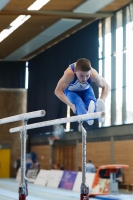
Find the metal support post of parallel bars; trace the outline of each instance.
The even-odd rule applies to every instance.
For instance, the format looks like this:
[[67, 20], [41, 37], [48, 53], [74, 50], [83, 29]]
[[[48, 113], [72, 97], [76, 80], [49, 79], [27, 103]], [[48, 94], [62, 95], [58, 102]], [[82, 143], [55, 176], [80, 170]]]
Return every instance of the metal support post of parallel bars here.
[[80, 200], [88, 200], [89, 198], [89, 188], [86, 183], [86, 135], [87, 135], [86, 131], [83, 126], [82, 124], [82, 120], [79, 124], [81, 132], [82, 132], [82, 181], [80, 189]]
[[[89, 198], [88, 193], [89, 195], [89, 188], [86, 184], [86, 131], [83, 126], [82, 123], [83, 121], [91, 119], [96, 119], [100, 117], [103, 117], [104, 119], [105, 113], [103, 112], [98, 112], [96, 113], [92, 113], [81, 115], [65, 118], [58, 119], [47, 121], [42, 122], [33, 124], [27, 125], [26, 130], [31, 129], [43, 127], [52, 125], [65, 123], [69, 122], [73, 122], [78, 121], [80, 126], [80, 130], [82, 131], [82, 181], [80, 191], [81, 191], [80, 196], [80, 200], [88, 200]], [[21, 125], [20, 127], [12, 128], [10, 130], [11, 133], [16, 132], [22, 131], [23, 129], [23, 127]], [[26, 189], [25, 192], [25, 196], [23, 195], [25, 198], [18, 200], [26, 200]], [[28, 188], [27, 191], [28, 193]]]
[[27, 120], [24, 120], [24, 123], [23, 128], [20, 133], [21, 143], [21, 182], [19, 186], [19, 200], [26, 200], [26, 196], [28, 196], [28, 181], [26, 177], [26, 173], [25, 175], [26, 171], [26, 136], [27, 130], [26, 128], [27, 124]]
[[1, 119], [0, 120], [0, 124], [2, 124], [18, 121], [23, 120], [23, 125], [20, 131], [21, 141], [21, 182], [19, 186], [19, 200], [26, 200], [26, 196], [28, 196], [28, 182], [26, 177], [25, 175], [26, 155], [26, 137], [27, 127], [27, 123], [28, 119], [33, 118], [45, 116], [46, 112], [43, 110], [39, 110], [41, 111], [36, 111], [22, 114], [9, 117], [8, 117]]

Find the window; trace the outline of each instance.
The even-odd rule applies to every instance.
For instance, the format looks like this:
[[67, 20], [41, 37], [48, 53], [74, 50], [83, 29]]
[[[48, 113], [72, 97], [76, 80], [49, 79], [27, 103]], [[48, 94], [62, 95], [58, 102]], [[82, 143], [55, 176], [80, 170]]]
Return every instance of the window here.
[[123, 83], [123, 35], [122, 18], [122, 11], [119, 11], [116, 15], [116, 21], [117, 25], [116, 34], [116, 124], [122, 124], [122, 99]]
[[25, 80], [25, 89], [28, 89], [28, 83], [29, 73], [28, 66], [28, 62], [26, 62], [26, 67]]
[[133, 95], [132, 91], [133, 87], [132, 85], [133, 73], [133, 22], [129, 22], [126, 26], [126, 48], [127, 46], [126, 53], [126, 123], [133, 123]]
[[[106, 34], [105, 37], [105, 62], [104, 73], [104, 77], [108, 84], [111, 86], [111, 34], [110, 32]], [[104, 126], [110, 126], [111, 124], [111, 94], [109, 93], [108, 97], [106, 99], [105, 104], [106, 114], [105, 119]], [[109, 21], [108, 21], [109, 23], [111, 22]]]
[[[108, 17], [105, 21], [105, 27], [103, 27], [101, 22], [99, 25], [99, 74], [105, 78], [110, 86], [111, 86], [111, 30], [111, 19], [109, 18]], [[99, 123], [99, 127], [104, 126], [110, 126], [111, 124], [111, 96], [110, 93], [105, 102], [106, 111], [105, 122], [103, 124]], [[99, 88], [99, 98], [101, 94], [101, 88]], [[102, 30], [104, 29], [105, 28], [105, 35], [102, 34], [104, 34]]]
[[[133, 67], [133, 38], [133, 3], [130, 3], [130, 5], [115, 14], [112, 18], [108, 18], [99, 23], [99, 74], [103, 76], [111, 87], [111, 91], [106, 99], [105, 103], [106, 109], [106, 114], [105, 121], [101, 126], [99, 123], [99, 127], [104, 126], [119, 125], [123, 123], [133, 123], [133, 96], [132, 89]], [[99, 89], [99, 97], [101, 93], [101, 89]]]

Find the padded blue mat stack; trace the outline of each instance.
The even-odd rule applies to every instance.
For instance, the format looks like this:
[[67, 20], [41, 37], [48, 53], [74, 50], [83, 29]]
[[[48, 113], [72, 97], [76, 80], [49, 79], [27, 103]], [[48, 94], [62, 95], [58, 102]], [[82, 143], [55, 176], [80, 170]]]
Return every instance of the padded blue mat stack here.
[[133, 200], [133, 195], [122, 195], [118, 194], [120, 195], [110, 195], [100, 196], [96, 196], [95, 199], [108, 200]]

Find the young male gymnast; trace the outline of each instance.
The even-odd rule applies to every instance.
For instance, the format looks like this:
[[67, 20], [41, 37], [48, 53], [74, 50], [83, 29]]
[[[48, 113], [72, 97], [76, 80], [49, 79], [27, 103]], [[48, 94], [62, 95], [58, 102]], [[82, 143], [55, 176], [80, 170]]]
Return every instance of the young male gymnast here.
[[[110, 90], [110, 88], [105, 79], [101, 76], [98, 73], [94, 68], [92, 68], [90, 61], [84, 58], [81, 58], [74, 63], [69, 65], [69, 67], [65, 70], [64, 74], [59, 81], [57, 85], [55, 90], [55, 94], [59, 99], [70, 107], [74, 113], [78, 115], [96, 112], [105, 111], [105, 104], [104, 102]], [[91, 86], [91, 82], [94, 82], [98, 87], [102, 88], [102, 91], [99, 99], [96, 99], [95, 95]], [[87, 120], [88, 124], [91, 125], [95, 122], [92, 118], [91, 120]], [[98, 119], [102, 123], [104, 119], [102, 117]]]

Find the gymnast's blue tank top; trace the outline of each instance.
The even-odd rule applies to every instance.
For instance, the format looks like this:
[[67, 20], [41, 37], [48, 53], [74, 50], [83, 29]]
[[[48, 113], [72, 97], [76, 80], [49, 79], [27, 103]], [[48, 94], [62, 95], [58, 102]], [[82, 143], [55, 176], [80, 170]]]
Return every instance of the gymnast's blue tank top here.
[[[91, 83], [91, 79], [90, 78], [85, 82], [87, 83], [80, 83], [77, 78], [76, 74], [74, 72], [74, 79], [73, 80], [65, 90], [64, 92], [68, 90], [71, 91], [83, 91], [89, 88]], [[73, 73], [74, 71], [75, 63], [74, 63], [68, 66], [72, 69]]]

